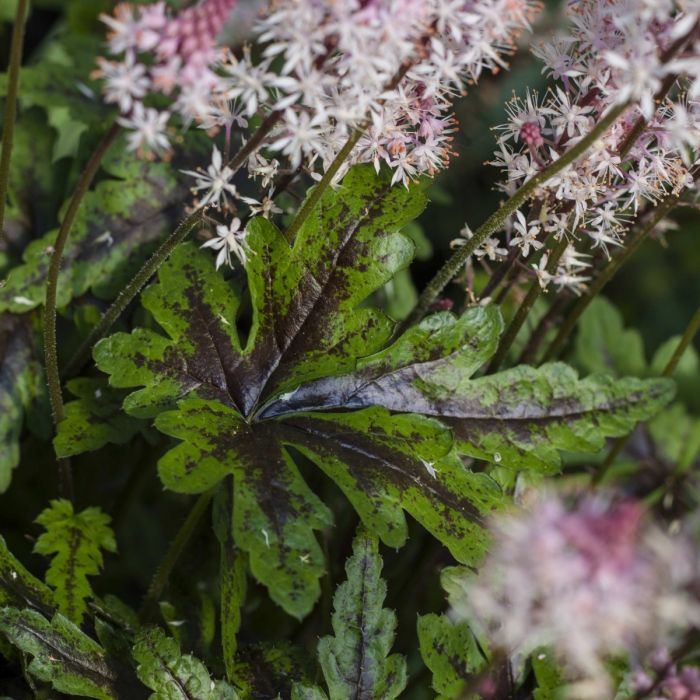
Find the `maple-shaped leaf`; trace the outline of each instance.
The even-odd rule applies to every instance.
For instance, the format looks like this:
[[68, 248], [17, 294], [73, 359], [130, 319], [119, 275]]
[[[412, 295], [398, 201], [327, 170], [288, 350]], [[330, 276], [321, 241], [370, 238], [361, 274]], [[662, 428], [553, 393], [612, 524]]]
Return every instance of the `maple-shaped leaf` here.
[[68, 619], [56, 612], [50, 620], [35, 610], [0, 606], [0, 633], [6, 636], [9, 642], [31, 658], [31, 662], [26, 667], [27, 673], [39, 680], [51, 684], [54, 689], [71, 697], [86, 697], [101, 700], [115, 700], [126, 697], [141, 697], [133, 694], [134, 688], [130, 678], [120, 676], [116, 666], [102, 647]]
[[669, 398], [669, 383], [594, 379], [578, 382], [575, 372], [562, 365], [510, 370], [495, 376], [470, 379], [495, 350], [503, 323], [496, 308], [473, 308], [460, 318], [444, 313], [430, 317], [388, 346], [395, 325], [386, 315], [363, 302], [410, 261], [414, 245], [400, 229], [423, 209], [425, 199], [419, 189], [391, 188], [389, 175], [376, 176], [371, 165], [351, 168], [337, 191], [326, 191], [291, 247], [272, 223], [260, 218], [249, 223], [247, 276], [252, 320], [241, 323], [244, 295], [215, 271], [210, 255], [183, 244], [160, 270], [158, 280], [141, 298], [165, 334], [141, 328], [109, 337], [95, 347], [95, 360], [116, 388], [143, 387], [125, 398], [124, 409], [136, 417], [154, 417], [157, 429], [182, 441], [159, 461], [159, 474], [166, 488], [183, 493], [201, 493], [233, 474], [233, 540], [249, 555], [252, 574], [269, 588], [271, 596], [293, 615], [303, 616], [317, 599], [324, 562], [314, 532], [331, 524], [331, 514], [306, 484], [294, 462], [294, 451], [304, 454], [340, 486], [366, 525], [388, 545], [400, 546], [407, 537], [405, 510], [446, 545], [460, 562], [475, 562], [484, 554], [488, 539], [481, 521], [504, 501], [498, 486], [486, 473], [470, 473], [459, 454], [489, 459], [507, 466], [556, 470], [559, 449], [599, 449], [606, 435], [623, 433]]

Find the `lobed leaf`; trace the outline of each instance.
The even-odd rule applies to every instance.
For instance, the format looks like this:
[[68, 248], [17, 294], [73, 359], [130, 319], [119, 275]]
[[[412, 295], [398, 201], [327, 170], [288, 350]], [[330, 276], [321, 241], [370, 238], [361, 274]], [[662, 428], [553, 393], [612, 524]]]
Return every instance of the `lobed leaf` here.
[[137, 671], [138, 678], [149, 688], [156, 692], [150, 695], [151, 700], [235, 700], [238, 696], [233, 687], [222, 681], [212, 680], [209, 672], [201, 661], [190, 655], [183, 655], [176, 640], [166, 636], [164, 632], [158, 628], [151, 628], [140, 631], [137, 637], [133, 652], [134, 661], [138, 664]]
[[55, 690], [68, 695], [93, 698], [101, 700], [118, 700], [124, 696], [119, 693], [120, 684], [117, 672], [111, 667], [103, 649], [69, 620], [57, 612], [50, 621], [34, 609], [0, 608], [0, 630], [18, 649], [34, 657], [26, 670], [38, 680], [50, 683]]
[[399, 697], [406, 684], [406, 663], [402, 656], [389, 653], [395, 639], [396, 617], [393, 612], [382, 607], [386, 593], [386, 585], [381, 576], [382, 562], [378, 548], [378, 540], [361, 528], [353, 541], [353, 553], [346, 563], [347, 580], [338, 586], [334, 598], [334, 612], [332, 618], [334, 636], [321, 638], [318, 648], [318, 655], [331, 700], [374, 700], [379, 697], [388, 700]]
[[[102, 180], [86, 194], [79, 209], [63, 254], [57, 294], [58, 308], [66, 306], [71, 299], [84, 293], [91, 288], [99, 295], [109, 297], [115, 294], [113, 280], [122, 277], [129, 279], [150, 247], [175, 227], [178, 208], [186, 191], [185, 185], [179, 182], [172, 166], [166, 163], [141, 161], [123, 154], [123, 145], [118, 142], [103, 165], [112, 177]], [[13, 268], [0, 292], [0, 311], [26, 312], [42, 304], [45, 296], [45, 282], [50, 260], [49, 252], [59, 230], [54, 229], [28, 245], [23, 254], [23, 263]]]
[[98, 449], [109, 443], [119, 445], [126, 444], [143, 429], [145, 423], [121, 411], [125, 393], [110, 387], [104, 378], [81, 377], [67, 382], [66, 386], [69, 392], [75, 396], [76, 400], [67, 402], [64, 407], [64, 418], [58, 425], [54, 445], [58, 457], [63, 458]]
[[87, 608], [87, 599], [92, 596], [92, 590], [87, 577], [100, 573], [103, 563], [102, 550], [116, 553], [116, 543], [113, 532], [109, 526], [110, 518], [98, 508], [90, 507], [76, 514], [69, 500], [52, 500], [50, 505], [35, 520], [47, 531], [38, 537], [34, 548], [35, 552], [52, 558], [45, 580], [55, 590], [55, 599], [60, 612], [73, 622], [80, 624]]
[[44, 391], [42, 362], [38, 355], [34, 342], [30, 319], [12, 314], [0, 314], [0, 494], [10, 486], [12, 470], [18, 465], [20, 457], [19, 440], [24, 422], [25, 416]]
[[45, 613], [52, 613], [55, 607], [53, 594], [50, 588], [30, 573], [12, 554], [8, 549], [4, 539], [0, 536], [0, 606], [10, 606], [18, 608], [32, 608]]
[[183, 493], [200, 493], [233, 474], [234, 542], [249, 555], [251, 572], [291, 615], [304, 616], [318, 597], [323, 561], [314, 531], [330, 526], [331, 514], [302, 480], [293, 456], [302, 453], [339, 485], [366, 525], [387, 544], [399, 547], [406, 539], [406, 510], [465, 563], [477, 563], [489, 543], [483, 520], [505, 500], [497, 485], [486, 473], [471, 473], [461, 457], [487, 459], [507, 467], [556, 471], [561, 449], [598, 450], [606, 437], [623, 433], [667, 401], [673, 388], [668, 382], [614, 381], [601, 378], [579, 381], [574, 371], [559, 363], [536, 369], [524, 367], [491, 376], [472, 378], [495, 351], [503, 323], [496, 307], [472, 308], [459, 318], [447, 313], [434, 314], [390, 344], [393, 321], [363, 302], [409, 261], [414, 244], [399, 231], [423, 208], [424, 198], [417, 189], [390, 188], [390, 174], [376, 175], [371, 165], [351, 168], [337, 191], [327, 191], [291, 247], [269, 220], [257, 219], [249, 224], [247, 277], [252, 317], [246, 326], [243, 294], [214, 270], [210, 257], [192, 245], [181, 245], [159, 272], [159, 281], [143, 293], [142, 302], [165, 333], [138, 328], [130, 334], [119, 333], [98, 343], [94, 354], [98, 367], [109, 374], [112, 387], [137, 389], [125, 398], [125, 412], [138, 417], [155, 417], [156, 428], [182, 442], [160, 459], [159, 474], [166, 488]]
[[487, 660], [467, 622], [454, 622], [444, 615], [429, 614], [418, 617], [417, 629], [421, 656], [432, 673], [432, 687], [439, 694], [439, 698], [466, 698], [466, 691], [472, 681], [487, 664]]

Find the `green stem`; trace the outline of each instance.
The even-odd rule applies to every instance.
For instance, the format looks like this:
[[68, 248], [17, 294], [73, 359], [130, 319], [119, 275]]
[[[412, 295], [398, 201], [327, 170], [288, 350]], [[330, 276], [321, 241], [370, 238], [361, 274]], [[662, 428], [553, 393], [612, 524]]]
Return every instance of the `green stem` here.
[[[672, 376], [681, 358], [693, 339], [700, 330], [700, 307], [699, 305], [687, 326], [681, 339], [676, 347], [672, 356], [667, 363], [661, 375], [663, 377], [668, 378]], [[593, 486], [600, 484], [610, 468], [622, 451], [630, 438], [631, 433], [617, 439], [607, 456], [601, 468], [597, 473], [592, 481]]]
[[662, 376], [667, 378], [672, 376], [675, 371], [682, 356], [700, 329], [700, 305], [696, 310], [685, 331], [672, 356], [665, 367]]
[[361, 126], [355, 129], [324, 174], [322, 178], [306, 199], [285, 233], [285, 237], [289, 243], [293, 244], [297, 234], [316, 206], [344, 162], [356, 145], [367, 127], [364, 121]]
[[[316, 206], [344, 162], [357, 144], [364, 133], [371, 123], [371, 118], [367, 116], [352, 133], [344, 145], [336, 156], [318, 184], [304, 202], [303, 205], [286, 231], [285, 236], [289, 244], [293, 244], [297, 234]], [[385, 88], [385, 92], [389, 92], [397, 87], [413, 64], [409, 62], [402, 65]], [[378, 103], [382, 104], [383, 100]]]
[[[62, 255], [80, 205], [91, 184], [105, 154], [119, 132], [120, 128], [117, 124], [113, 124], [109, 131], [105, 134], [90, 158], [78, 182], [62, 221], [55, 241], [47, 275], [45, 300], [43, 316], [43, 328], [45, 361], [48, 389], [54, 423], [56, 427], [64, 419], [64, 411], [61, 384], [58, 365], [56, 318], [57, 289]], [[59, 460], [59, 487], [62, 495], [72, 500], [72, 481], [69, 462]]]
[[214, 488], [199, 496], [180, 529], [177, 533], [155, 574], [139, 612], [139, 618], [142, 622], [150, 618], [179, 558], [186, 548], [193, 536], [201, 519], [206, 512], [214, 496]]
[[4, 235], [4, 222], [7, 196], [9, 184], [9, 171], [13, 142], [17, 103], [18, 86], [24, 39], [25, 24], [28, 5], [28, 0], [18, 0], [12, 36], [8, 72], [8, 80], [5, 109], [3, 118], [2, 151], [0, 158], [0, 241]]
[[441, 292], [463, 266], [474, 252], [487, 238], [500, 229], [508, 218], [536, 193], [537, 189], [580, 157], [597, 141], [627, 108], [627, 104], [614, 107], [587, 135], [555, 161], [527, 182], [479, 227], [472, 237], [450, 257], [424, 290], [415, 308], [407, 320], [402, 325], [403, 329], [420, 321]]
[[573, 307], [567, 314], [562, 324], [543, 357], [543, 362], [550, 361], [557, 357], [563, 348], [581, 316], [595, 297], [599, 294], [608, 283], [636, 252], [665, 216], [671, 211], [678, 201], [678, 195], [672, 195], [662, 202], [654, 211], [652, 217], [646, 225], [629, 236], [625, 241], [624, 246], [595, 279]]
[[[534, 280], [524, 299], [500, 340], [498, 348], [489, 367], [489, 373], [495, 372], [499, 368], [516, 338], [534, 304], [543, 290], [538, 280]], [[564, 233], [551, 253], [546, 266], [546, 271], [553, 275], [556, 271], [559, 261], [570, 243]]]
[[89, 357], [93, 345], [106, 334], [127, 306], [138, 294], [162, 264], [170, 255], [177, 245], [183, 241], [190, 232], [202, 219], [204, 215], [204, 209], [198, 209], [183, 220], [173, 233], [161, 243], [159, 247], [140, 269], [128, 284], [122, 289], [117, 297], [90, 332], [66, 366], [63, 372], [64, 376], [70, 376], [80, 370]]

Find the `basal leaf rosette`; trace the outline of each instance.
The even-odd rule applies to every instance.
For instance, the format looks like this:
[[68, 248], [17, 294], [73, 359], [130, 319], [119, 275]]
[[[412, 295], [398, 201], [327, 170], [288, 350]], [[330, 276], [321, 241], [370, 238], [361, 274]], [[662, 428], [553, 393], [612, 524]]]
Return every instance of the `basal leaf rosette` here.
[[154, 418], [157, 429], [181, 441], [160, 460], [159, 471], [165, 487], [181, 493], [200, 493], [233, 474], [233, 532], [236, 543], [249, 554], [251, 571], [290, 614], [306, 615], [318, 596], [323, 559], [314, 531], [331, 525], [331, 513], [306, 484], [291, 455], [300, 451], [339, 485], [366, 525], [388, 545], [399, 546], [406, 540], [405, 510], [444, 544], [461, 563], [476, 563], [488, 546], [483, 519], [504, 501], [498, 486], [485, 472], [473, 473], [463, 464], [464, 455], [495, 460], [503, 466], [556, 471], [559, 449], [598, 449], [606, 436], [624, 433], [667, 401], [672, 390], [667, 382], [593, 378], [580, 382], [570, 368], [557, 364], [535, 369], [524, 367], [475, 379], [471, 378], [495, 350], [503, 324], [496, 307], [473, 308], [459, 318], [446, 313], [432, 315], [391, 343], [394, 321], [365, 303], [370, 295], [411, 262], [414, 244], [399, 231], [424, 208], [424, 198], [419, 189], [392, 188], [388, 176], [376, 176], [371, 166], [352, 168], [337, 191], [326, 192], [291, 247], [276, 226], [261, 218], [249, 223], [247, 274], [252, 320], [247, 336], [237, 322], [244, 296], [215, 271], [208, 256], [189, 243], [178, 248], [141, 299], [164, 332], [141, 328], [105, 339], [95, 348], [95, 360], [116, 388], [140, 388], [125, 399], [124, 410], [133, 416]]

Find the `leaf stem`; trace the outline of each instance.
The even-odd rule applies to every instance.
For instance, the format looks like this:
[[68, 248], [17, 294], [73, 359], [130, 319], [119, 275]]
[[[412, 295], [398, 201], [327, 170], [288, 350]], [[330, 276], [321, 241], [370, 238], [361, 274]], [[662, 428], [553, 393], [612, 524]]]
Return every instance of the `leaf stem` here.
[[201, 519], [206, 512], [213, 498], [215, 490], [211, 489], [199, 496], [176, 535], [155, 574], [139, 611], [139, 620], [144, 621], [150, 617], [160, 597], [179, 558], [186, 548], [193, 536]]
[[646, 225], [638, 230], [625, 241], [625, 245], [604, 269], [600, 273], [572, 308], [567, 314], [557, 334], [549, 346], [543, 357], [543, 362], [551, 361], [560, 353], [579, 319], [592, 301], [640, 247], [661, 221], [674, 207], [678, 201], [678, 195], [670, 195], [654, 211], [652, 217]]
[[491, 235], [500, 229], [508, 218], [536, 193], [537, 189], [580, 157], [597, 141], [628, 107], [627, 103], [615, 107], [582, 139], [555, 161], [528, 181], [479, 227], [472, 237], [452, 255], [434, 277], [422, 293], [414, 310], [402, 326], [404, 330], [422, 319], [438, 296], [446, 286], [459, 271], [476, 249]]
[[[115, 122], [106, 133], [91, 156], [78, 182], [62, 221], [55, 241], [47, 275], [43, 322], [44, 351], [48, 389], [54, 424], [56, 426], [64, 419], [64, 409], [58, 364], [56, 318], [57, 289], [62, 255], [80, 205], [91, 184], [105, 154], [120, 131], [120, 127]], [[69, 462], [59, 459], [59, 488], [63, 496], [72, 500], [72, 479]]]
[[65, 367], [63, 374], [66, 378], [79, 371], [90, 355], [91, 349], [109, 330], [128, 305], [138, 294], [176, 247], [204, 217], [205, 210], [200, 208], [185, 218], [170, 236], [165, 239], [154, 253], [144, 264], [128, 284], [124, 287], [111, 305], [102, 316]]
[[[679, 362], [684, 353], [694, 338], [700, 330], [700, 307], [699, 305], [688, 324], [681, 339], [675, 349], [673, 354], [667, 363], [661, 375], [662, 377], [667, 378], [671, 377], [676, 369]], [[593, 478], [592, 483], [594, 486], [600, 484], [610, 468], [622, 451], [627, 443], [632, 433], [629, 433], [617, 439], [607, 456], [600, 469]]]
[[[317, 185], [306, 199], [290, 225], [284, 234], [289, 244], [293, 244], [297, 234], [316, 206], [344, 162], [357, 144], [364, 133], [371, 123], [371, 118], [367, 117], [357, 126], [336, 156]], [[412, 62], [404, 62], [385, 88], [386, 93], [396, 88], [413, 64]], [[384, 100], [378, 101], [381, 105]]]
[[[489, 367], [489, 373], [495, 372], [499, 368], [516, 338], [534, 304], [543, 290], [537, 278], [532, 283], [524, 299], [500, 340], [498, 348]], [[546, 265], [546, 271], [551, 274], [555, 274], [559, 261], [569, 245], [568, 239], [564, 233], [552, 251]]]
[[17, 107], [17, 100], [19, 76], [24, 42], [25, 24], [28, 6], [28, 0], [18, 0], [12, 36], [8, 72], [8, 82], [5, 109], [3, 118], [2, 151], [0, 158], [0, 241], [4, 235], [4, 222], [7, 196], [9, 184], [9, 174]]

